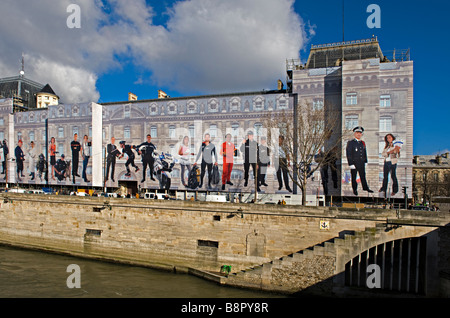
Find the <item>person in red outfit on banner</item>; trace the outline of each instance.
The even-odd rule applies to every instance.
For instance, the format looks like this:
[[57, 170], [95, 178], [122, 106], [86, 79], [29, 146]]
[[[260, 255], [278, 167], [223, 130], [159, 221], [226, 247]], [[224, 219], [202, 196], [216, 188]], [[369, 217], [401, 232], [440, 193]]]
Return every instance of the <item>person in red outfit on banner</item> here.
[[236, 150], [235, 146], [231, 141], [231, 134], [228, 134], [225, 136], [226, 140], [222, 145], [220, 152], [223, 158], [223, 162], [222, 185], [222, 190], [225, 190], [225, 184], [233, 185], [230, 180], [231, 176], [231, 172], [233, 167], [233, 157], [235, 154]]

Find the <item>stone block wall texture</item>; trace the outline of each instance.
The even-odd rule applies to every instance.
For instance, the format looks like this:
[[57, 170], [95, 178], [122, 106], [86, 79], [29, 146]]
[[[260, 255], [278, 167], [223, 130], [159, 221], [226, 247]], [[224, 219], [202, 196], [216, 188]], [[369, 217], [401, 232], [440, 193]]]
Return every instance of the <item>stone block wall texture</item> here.
[[[325, 290], [332, 288], [332, 282], [343, 269], [347, 261], [382, 240], [387, 241], [401, 237], [422, 235], [436, 228], [410, 226], [399, 232], [391, 231], [381, 235], [366, 229], [373, 228], [389, 219], [396, 219], [396, 210], [380, 210], [334, 209], [318, 207], [285, 206], [202, 202], [107, 198], [46, 195], [28, 195], [4, 193], [0, 195], [0, 243], [79, 256], [178, 271], [193, 269], [218, 273], [222, 265], [230, 265], [234, 274], [227, 277], [223, 283], [244, 287], [291, 292], [320, 285]], [[427, 216], [417, 211], [413, 215], [405, 211], [401, 222], [425, 221]], [[345, 240], [337, 238], [347, 231], [364, 233]], [[330, 222], [326, 231], [319, 226], [322, 221]]]

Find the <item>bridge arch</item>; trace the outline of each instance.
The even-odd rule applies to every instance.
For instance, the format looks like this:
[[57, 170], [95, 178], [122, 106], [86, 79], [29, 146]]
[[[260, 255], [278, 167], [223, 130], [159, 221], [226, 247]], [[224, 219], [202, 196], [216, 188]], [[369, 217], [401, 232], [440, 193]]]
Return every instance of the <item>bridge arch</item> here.
[[[346, 263], [345, 268], [345, 287], [365, 287], [374, 288], [368, 286], [368, 279], [375, 276], [376, 287], [384, 291], [396, 291], [404, 293], [421, 294], [425, 294], [426, 261], [427, 257], [426, 244], [427, 236], [421, 236], [394, 240], [377, 245], [366, 250], [356, 256]], [[371, 265], [378, 265], [374, 270], [370, 268]]]

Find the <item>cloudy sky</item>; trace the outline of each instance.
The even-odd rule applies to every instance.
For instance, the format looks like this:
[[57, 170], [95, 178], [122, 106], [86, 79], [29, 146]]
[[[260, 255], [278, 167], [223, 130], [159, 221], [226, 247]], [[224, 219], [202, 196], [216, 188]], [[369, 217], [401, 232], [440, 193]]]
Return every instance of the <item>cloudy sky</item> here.
[[[450, 116], [448, 85], [449, 64], [440, 62], [450, 51], [449, 42], [443, 32], [448, 29], [448, 14], [450, 7], [447, 1], [429, 0], [424, 7], [419, 1], [357, 0], [324, 0], [318, 1], [292, 0], [34, 0], [2, 0], [0, 6], [0, 77], [16, 76], [19, 72], [22, 53], [24, 54], [26, 77], [44, 84], [49, 83], [65, 103], [86, 101], [107, 102], [126, 100], [128, 92], [133, 92], [141, 99], [157, 98], [157, 89], [162, 89], [171, 96], [178, 96], [274, 89], [278, 79], [285, 80], [285, 62], [287, 58], [307, 59], [310, 45], [343, 41], [342, 12], [345, 13], [345, 40], [358, 40], [377, 35], [383, 51], [398, 49], [410, 49], [415, 68], [414, 154], [430, 154], [449, 149], [450, 133], [447, 127]], [[374, 3], [381, 7], [381, 29], [367, 28], [367, 6]], [[68, 28], [67, 21], [74, 12], [67, 10], [72, 3], [80, 7], [80, 28]]]
[[[205, 92], [238, 91], [252, 89], [273, 88], [278, 78], [283, 75], [286, 57], [297, 57], [308, 38], [303, 20], [293, 9], [293, 0], [264, 1], [258, 0], [197, 0], [173, 2], [135, 0], [131, 1], [49, 0], [2, 0], [2, 14], [8, 12], [0, 21], [2, 41], [0, 64], [0, 73], [14, 75], [18, 72], [20, 57], [24, 52], [27, 77], [43, 83], [49, 83], [65, 102], [109, 100], [108, 92], [100, 92], [96, 85], [101, 77], [130, 70], [131, 84], [159, 88], [182, 94]], [[80, 7], [80, 28], [67, 28], [67, 20], [74, 22], [74, 11], [66, 9], [72, 2]], [[128, 87], [119, 82], [115, 88], [126, 100]], [[157, 93], [156, 89], [146, 94], [146, 98], [155, 97]]]

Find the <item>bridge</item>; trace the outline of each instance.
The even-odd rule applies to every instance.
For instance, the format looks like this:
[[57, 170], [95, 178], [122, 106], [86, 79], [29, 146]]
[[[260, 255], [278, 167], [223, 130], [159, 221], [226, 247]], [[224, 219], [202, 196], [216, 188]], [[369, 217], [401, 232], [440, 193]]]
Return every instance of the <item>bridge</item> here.
[[312, 207], [187, 201], [179, 200], [156, 200], [1, 193], [0, 198], [0, 243], [81, 257], [118, 262], [196, 275], [224, 285], [297, 295], [346, 296], [369, 296], [448, 297], [450, 293], [450, 213], [444, 212], [351, 208]]

